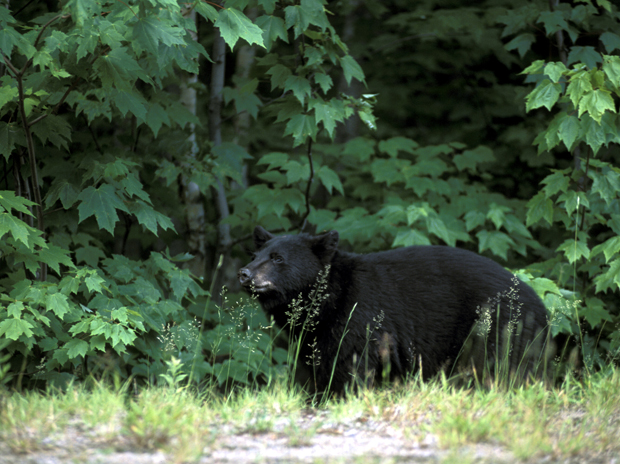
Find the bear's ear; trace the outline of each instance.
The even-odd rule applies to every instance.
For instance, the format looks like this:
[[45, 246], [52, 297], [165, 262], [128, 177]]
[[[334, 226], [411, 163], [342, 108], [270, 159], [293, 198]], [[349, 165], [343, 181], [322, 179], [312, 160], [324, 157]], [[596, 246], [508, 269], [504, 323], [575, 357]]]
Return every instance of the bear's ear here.
[[264, 244], [266, 242], [274, 237], [274, 235], [270, 233], [260, 226], [256, 226], [253, 232], [253, 238], [255, 246], [257, 250], [261, 248]]
[[313, 237], [312, 245], [312, 249], [316, 256], [318, 256], [322, 263], [325, 264], [329, 263], [333, 257], [337, 249], [339, 241], [339, 235], [337, 231], [331, 231], [324, 234]]

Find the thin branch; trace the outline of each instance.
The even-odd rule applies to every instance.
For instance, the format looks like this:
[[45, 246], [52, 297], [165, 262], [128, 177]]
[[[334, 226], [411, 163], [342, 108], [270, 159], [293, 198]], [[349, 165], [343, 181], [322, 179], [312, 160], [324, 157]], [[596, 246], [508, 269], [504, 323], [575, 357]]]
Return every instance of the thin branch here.
[[36, 0], [31, 0], [29, 1], [17, 11], [14, 13], [11, 14], [13, 15], [11, 16], [16, 17], [25, 9]]
[[[61, 18], [67, 18], [71, 15], [63, 15], [61, 14], [56, 16], [46, 23], [41, 29], [35, 41], [34, 46], [36, 48], [46, 28], [50, 25], [57, 20]], [[20, 76], [22, 77], [33, 62], [34, 56], [28, 60], [24, 65], [20, 72]]]
[[136, 18], [138, 18], [138, 17], [131, 7], [128, 4], [121, 0], [116, 0], [118, 1], [124, 5], [128, 8], [129, 8], [129, 9]]
[[60, 14], [49, 20], [46, 24], [43, 25], [34, 43], [34, 47], [36, 48], [42, 36], [42, 35], [46, 28], [54, 22], [61, 18], [65, 19], [71, 16], [69, 15], [64, 15]]
[[19, 76], [19, 71], [14, 67], [7, 56], [2, 52], [3, 58], [7, 67], [14, 75], [13, 77], [17, 79], [18, 74]]

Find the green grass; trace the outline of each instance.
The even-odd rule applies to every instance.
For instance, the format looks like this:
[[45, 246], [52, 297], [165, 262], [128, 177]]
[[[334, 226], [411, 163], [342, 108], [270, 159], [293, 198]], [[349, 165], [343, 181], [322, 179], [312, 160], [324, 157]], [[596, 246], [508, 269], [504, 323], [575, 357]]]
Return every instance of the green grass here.
[[[538, 383], [513, 389], [462, 389], [437, 381], [423, 383], [415, 381], [385, 389], [363, 390], [344, 399], [330, 399], [315, 408], [309, 406], [303, 394], [282, 385], [256, 390], [247, 389], [225, 396], [210, 392], [197, 394], [176, 385], [165, 387], [145, 389], [136, 394], [100, 386], [89, 388], [75, 386], [64, 392], [56, 391], [0, 394], [0, 439], [14, 454], [27, 454], [48, 449], [50, 441], [75, 432], [87, 437], [91, 446], [103, 450], [163, 451], [171, 462], [195, 462], [217, 449], [222, 438], [237, 434], [259, 435], [268, 434], [285, 439], [289, 447], [309, 446], [320, 434], [370, 421], [388, 425], [397, 430], [408, 440], [423, 443], [431, 436], [445, 462], [458, 461], [457, 456], [466, 459], [468, 447], [478, 444], [492, 445], [512, 454], [517, 461], [560, 460], [571, 458], [585, 461], [620, 454], [620, 371], [611, 369], [581, 381], [567, 380], [560, 387], [550, 388]], [[346, 462], [376, 462], [371, 458]]]

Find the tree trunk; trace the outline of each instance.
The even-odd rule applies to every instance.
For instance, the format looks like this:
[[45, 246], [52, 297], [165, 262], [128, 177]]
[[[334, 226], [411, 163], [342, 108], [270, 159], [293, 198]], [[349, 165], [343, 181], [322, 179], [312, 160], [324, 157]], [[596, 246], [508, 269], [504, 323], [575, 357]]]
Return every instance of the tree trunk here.
[[[218, 236], [212, 276], [213, 299], [219, 301], [220, 292], [225, 280], [224, 276], [228, 275], [231, 271], [230, 256], [230, 250], [231, 238], [229, 225], [220, 222], [229, 216], [229, 208], [223, 183], [217, 178], [217, 186], [212, 190], [220, 220], [217, 227]], [[213, 61], [211, 79], [209, 106], [209, 130], [212, 143], [214, 147], [222, 143], [221, 125], [222, 121], [221, 113], [225, 73], [226, 44], [220, 34], [218, 29], [215, 29], [215, 37], [212, 56]]]
[[[205, 213], [203, 201], [203, 197], [197, 184], [189, 180], [185, 175], [181, 177], [181, 196], [184, 203], [187, 228], [187, 239], [188, 251], [195, 257], [186, 264], [191, 272], [198, 277], [205, 277], [206, 265], [206, 246]], [[198, 81], [197, 74], [189, 74], [182, 80], [180, 97], [181, 101], [192, 114], [196, 115], [196, 90], [190, 86]], [[199, 150], [196, 142], [195, 125], [191, 123], [189, 141], [191, 145], [190, 152], [186, 155], [190, 158], [195, 158]], [[196, 23], [196, 12], [192, 9], [189, 14], [192, 21]], [[197, 34], [191, 32], [193, 40], [197, 40]]]

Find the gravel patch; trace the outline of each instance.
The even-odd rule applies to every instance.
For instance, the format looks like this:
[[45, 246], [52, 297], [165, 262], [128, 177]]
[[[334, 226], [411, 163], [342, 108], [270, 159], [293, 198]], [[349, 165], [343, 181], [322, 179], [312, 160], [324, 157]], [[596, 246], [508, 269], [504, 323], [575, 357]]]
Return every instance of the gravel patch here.
[[[216, 424], [211, 436], [205, 436], [205, 445], [201, 457], [196, 462], [201, 464], [308, 463], [351, 463], [355, 464], [461, 462], [458, 456], [466, 458], [466, 462], [512, 463], [516, 462], [512, 454], [498, 447], [485, 444], [466, 447], [458, 450], [447, 450], [439, 448], [437, 437], [431, 434], [405, 436], [402, 430], [392, 427], [388, 421], [378, 421], [361, 418], [344, 424], [332, 422], [314, 414], [306, 414], [294, 421], [285, 418], [279, 419], [264, 433], [238, 430], [226, 423]], [[146, 452], [131, 449], [131, 441], [121, 435], [107, 441], [77, 427], [69, 427], [61, 433], [53, 434], [40, 442], [39, 449], [25, 454], [13, 454], [7, 443], [0, 443], [0, 464], [159, 464], [179, 462], [172, 456], [160, 451]]]

